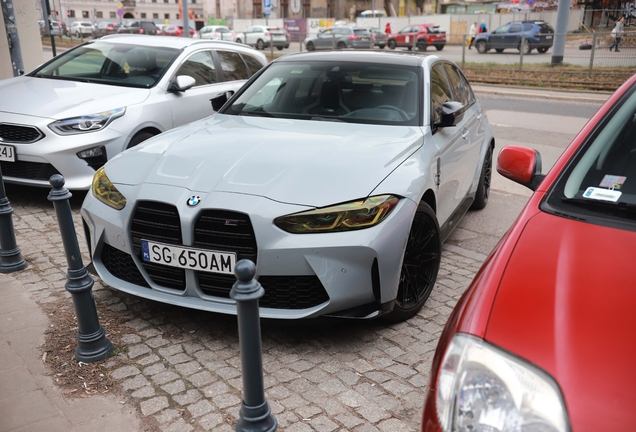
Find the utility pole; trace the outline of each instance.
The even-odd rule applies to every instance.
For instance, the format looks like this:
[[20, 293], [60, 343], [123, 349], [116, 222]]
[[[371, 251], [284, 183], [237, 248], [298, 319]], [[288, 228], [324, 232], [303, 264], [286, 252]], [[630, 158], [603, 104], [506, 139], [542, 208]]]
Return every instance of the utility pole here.
[[24, 67], [18, 32], [15, 13], [12, 0], [1, 0], [6, 34], [14, 76], [19, 76], [24, 74]]

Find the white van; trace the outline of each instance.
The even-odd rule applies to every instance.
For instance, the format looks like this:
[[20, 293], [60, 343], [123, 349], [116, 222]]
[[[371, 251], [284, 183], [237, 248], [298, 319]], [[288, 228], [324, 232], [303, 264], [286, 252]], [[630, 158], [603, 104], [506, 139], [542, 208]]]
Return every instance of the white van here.
[[361, 13], [360, 17], [362, 18], [377, 17], [386, 17], [386, 13], [382, 10], [366, 10]]

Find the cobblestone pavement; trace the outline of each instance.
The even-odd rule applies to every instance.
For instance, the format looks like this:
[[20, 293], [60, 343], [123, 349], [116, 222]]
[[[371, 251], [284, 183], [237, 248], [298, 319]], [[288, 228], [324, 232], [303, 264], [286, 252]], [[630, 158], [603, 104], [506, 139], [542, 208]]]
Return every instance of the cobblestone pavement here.
[[[472, 279], [485, 257], [456, 246], [445, 247], [437, 285], [420, 314], [404, 323], [393, 324], [380, 321], [323, 323], [262, 323], [263, 368], [267, 399], [281, 431], [385, 431], [389, 432], [412, 431], [418, 429], [432, 358], [439, 336], [451, 310]], [[117, 312], [126, 323], [118, 349], [119, 354], [104, 361], [104, 366], [120, 387], [126, 403], [134, 404], [146, 423], [164, 431], [234, 431], [242, 396], [242, 381], [236, 318], [180, 308], [135, 298], [107, 288], [96, 278], [94, 290], [98, 311], [107, 309]], [[18, 245], [29, 264], [28, 269], [10, 275], [23, 284], [40, 305], [47, 303], [70, 297], [64, 288], [67, 264], [52, 203], [47, 200], [48, 190], [7, 186], [7, 194], [14, 210], [13, 219]], [[71, 201], [80, 245], [84, 254], [84, 264], [89, 263], [79, 213], [83, 194], [77, 192]]]

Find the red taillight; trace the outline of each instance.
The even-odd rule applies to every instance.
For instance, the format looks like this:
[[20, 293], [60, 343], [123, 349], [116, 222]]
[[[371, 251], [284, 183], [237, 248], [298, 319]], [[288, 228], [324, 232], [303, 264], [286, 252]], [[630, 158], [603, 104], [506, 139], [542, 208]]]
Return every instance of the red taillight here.
[[109, 26], [108, 25], [107, 30], [113, 30], [113, 27]]
[[355, 35], [350, 35], [349, 34], [348, 39], [352, 40], [360, 38], [358, 36], [358, 35], [353, 34]]
[[265, 36], [269, 37], [270, 35], [270, 33], [268, 32], [264, 34], [266, 35]]
[[142, 29], [140, 29], [140, 34], [144, 34], [144, 30]]

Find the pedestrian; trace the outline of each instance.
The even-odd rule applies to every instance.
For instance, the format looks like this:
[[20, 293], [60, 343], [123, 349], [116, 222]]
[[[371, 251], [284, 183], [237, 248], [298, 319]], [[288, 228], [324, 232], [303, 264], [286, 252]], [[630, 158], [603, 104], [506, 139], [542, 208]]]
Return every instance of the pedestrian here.
[[478, 32], [478, 27], [479, 27], [477, 22], [474, 22], [471, 26], [469, 32], [469, 49], [472, 49], [473, 44], [476, 36]]
[[479, 34], [480, 33], [484, 33], [488, 31], [487, 28], [485, 21], [486, 20], [482, 20], [480, 26]]
[[614, 52], [620, 52], [618, 48], [623, 34], [624, 24], [624, 17], [621, 16], [616, 23], [611, 33], [614, 38], [615, 38], [615, 42], [610, 46], [609, 50], [612, 51], [612, 48], [615, 48]]
[[385, 28], [385, 33], [388, 35], [392, 33], [391, 26], [390, 22], [387, 22]]

